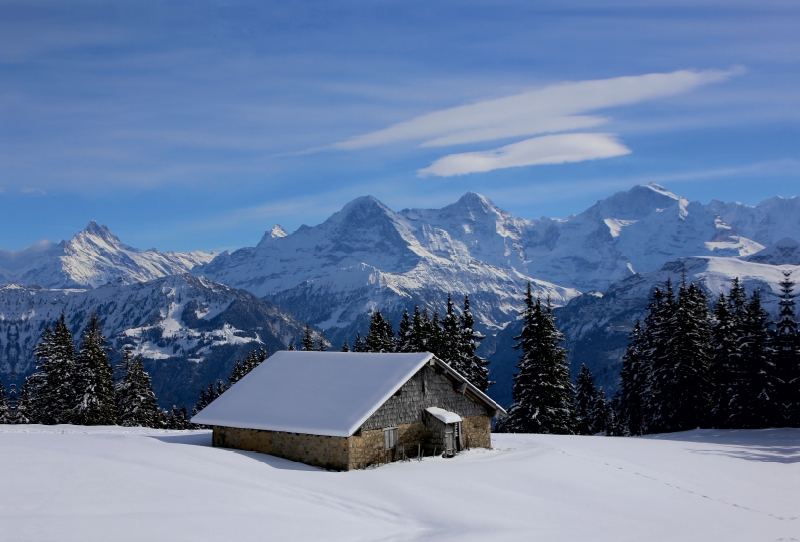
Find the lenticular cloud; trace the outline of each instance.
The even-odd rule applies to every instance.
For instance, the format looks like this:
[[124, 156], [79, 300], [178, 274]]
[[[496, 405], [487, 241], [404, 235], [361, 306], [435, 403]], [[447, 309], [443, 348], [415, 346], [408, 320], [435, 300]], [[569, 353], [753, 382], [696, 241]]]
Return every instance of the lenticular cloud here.
[[[722, 81], [741, 73], [741, 68], [727, 71], [713, 70], [697, 71], [685, 70], [605, 79], [562, 83], [523, 93], [433, 112], [366, 134], [334, 144], [333, 149], [353, 150], [414, 141], [421, 147], [441, 147], [560, 132], [572, 132], [594, 128], [608, 121], [607, 117], [588, 114], [601, 109], [628, 105], [687, 92], [701, 86]], [[509, 167], [572, 162], [617, 156], [632, 152], [609, 134], [573, 133], [568, 135], [536, 137], [492, 150], [447, 155], [417, 173], [421, 176], [449, 176]]]
[[492, 150], [448, 155], [435, 161], [431, 166], [418, 171], [419, 177], [436, 176], [446, 177], [513, 167], [574, 162], [625, 155], [632, 152], [617, 140], [613, 134], [601, 133], [578, 133], [574, 134], [551, 135], [533, 138]]

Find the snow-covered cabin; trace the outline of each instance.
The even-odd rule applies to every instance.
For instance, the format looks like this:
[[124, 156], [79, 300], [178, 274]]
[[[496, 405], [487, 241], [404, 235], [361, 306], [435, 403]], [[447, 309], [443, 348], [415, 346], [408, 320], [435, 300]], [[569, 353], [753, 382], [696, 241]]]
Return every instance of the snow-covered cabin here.
[[491, 447], [490, 419], [506, 413], [500, 406], [445, 363], [428, 353], [359, 353], [280, 351], [263, 362], [193, 418], [192, 422], [213, 427], [213, 446], [256, 451], [335, 470], [357, 469], [423, 453], [450, 456], [468, 447]]

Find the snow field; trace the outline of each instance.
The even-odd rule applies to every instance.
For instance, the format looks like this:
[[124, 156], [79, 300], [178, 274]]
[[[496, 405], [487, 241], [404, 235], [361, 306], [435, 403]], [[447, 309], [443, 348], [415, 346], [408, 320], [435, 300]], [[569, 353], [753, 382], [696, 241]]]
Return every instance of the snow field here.
[[451, 459], [433, 458], [344, 473], [326, 471], [261, 454], [210, 447], [209, 431], [169, 431], [112, 427], [46, 426], [0, 426], [0, 459], [3, 465], [3, 489], [0, 493], [0, 526], [3, 540], [109, 541], [114, 540], [533, 540], [649, 541], [672, 540], [768, 541], [800, 539], [800, 429], [745, 431], [702, 430], [645, 438], [621, 438], [537, 435], [494, 435], [495, 450], [471, 450]]

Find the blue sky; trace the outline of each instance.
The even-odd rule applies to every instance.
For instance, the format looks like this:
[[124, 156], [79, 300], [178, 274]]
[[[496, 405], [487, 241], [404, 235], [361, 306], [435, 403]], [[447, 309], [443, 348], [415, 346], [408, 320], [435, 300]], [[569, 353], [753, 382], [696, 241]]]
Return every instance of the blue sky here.
[[470, 189], [486, 195], [506, 210], [523, 217], [568, 216], [617, 191], [652, 180], [695, 201], [734, 200], [752, 204], [776, 195], [793, 196], [800, 192], [800, 5], [796, 2], [645, 2], [436, 2], [396, 2], [0, 2], [0, 247], [15, 250], [43, 238], [67, 239], [93, 219], [107, 225], [129, 245], [167, 250], [218, 250], [254, 244], [276, 222], [293, 232], [300, 224], [317, 224], [356, 196], [372, 194], [392, 208], [444, 206]]

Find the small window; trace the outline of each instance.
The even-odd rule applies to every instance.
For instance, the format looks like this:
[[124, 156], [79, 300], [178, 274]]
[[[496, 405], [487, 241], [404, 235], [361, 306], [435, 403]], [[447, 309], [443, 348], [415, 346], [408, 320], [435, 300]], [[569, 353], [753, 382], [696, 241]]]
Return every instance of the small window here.
[[398, 428], [390, 428], [384, 429], [384, 435], [385, 449], [388, 450], [393, 449], [396, 447], [398, 439]]

